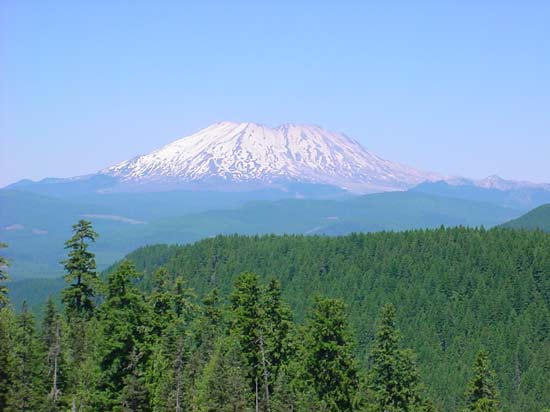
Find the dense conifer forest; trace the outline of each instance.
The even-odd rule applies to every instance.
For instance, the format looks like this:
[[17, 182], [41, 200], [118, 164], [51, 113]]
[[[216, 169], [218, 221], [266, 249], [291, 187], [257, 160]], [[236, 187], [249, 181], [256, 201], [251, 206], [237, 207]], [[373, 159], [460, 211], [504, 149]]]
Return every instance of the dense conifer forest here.
[[[220, 236], [187, 246], [151, 246], [140, 249], [102, 275], [97, 273], [94, 256], [87, 247], [98, 237], [90, 223], [82, 220], [73, 226], [73, 237], [66, 242], [66, 285], [59, 305], [50, 299], [40, 316], [35, 317], [27, 307], [13, 308], [7, 299], [3, 281], [0, 292], [0, 411], [232, 411], [288, 412], [293, 411], [367, 412], [444, 411], [548, 411], [550, 400], [550, 234], [502, 229], [483, 230], [462, 228], [357, 234], [342, 237], [272, 236]], [[6, 261], [0, 261], [0, 280], [6, 280]]]

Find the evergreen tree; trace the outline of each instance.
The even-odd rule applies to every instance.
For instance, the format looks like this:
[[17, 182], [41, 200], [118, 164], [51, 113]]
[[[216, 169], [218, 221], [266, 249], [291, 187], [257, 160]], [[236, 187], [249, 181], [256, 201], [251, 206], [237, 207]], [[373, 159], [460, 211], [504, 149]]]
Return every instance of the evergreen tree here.
[[152, 316], [152, 337], [151, 346], [153, 352], [148, 367], [147, 383], [150, 389], [153, 411], [173, 410], [180, 412], [185, 409], [188, 395], [186, 389], [186, 376], [189, 354], [188, 323], [196, 310], [195, 305], [190, 302], [193, 296], [192, 291], [185, 287], [185, 283], [181, 277], [170, 283], [167, 270], [162, 268], [157, 271], [154, 280], [154, 289], [148, 300]]
[[72, 226], [73, 235], [65, 244], [65, 248], [69, 249], [68, 258], [62, 262], [67, 273], [65, 276], [65, 281], [71, 283], [69, 287], [63, 291], [63, 300], [67, 313], [70, 317], [77, 316], [86, 319], [92, 315], [94, 307], [94, 299], [97, 279], [95, 258], [94, 254], [89, 251], [87, 241], [95, 242], [98, 235], [92, 228], [91, 222], [80, 220], [78, 223]]
[[[7, 287], [4, 283], [8, 280], [8, 276], [5, 269], [8, 267], [8, 263], [7, 259], [0, 255], [0, 309], [6, 306], [8, 302], [8, 297], [7, 295], [8, 291]], [[7, 247], [6, 243], [0, 243], [0, 249]]]
[[13, 350], [14, 354], [14, 372], [11, 384], [8, 390], [5, 412], [35, 412], [40, 410], [43, 406], [43, 395], [44, 391], [43, 380], [43, 370], [41, 366], [39, 349], [37, 344], [38, 342], [35, 330], [35, 324], [33, 316], [29, 311], [26, 303], [24, 301], [21, 312], [17, 317], [17, 327], [15, 337], [13, 341], [14, 346]]
[[42, 327], [42, 334], [41, 338], [43, 347], [43, 352], [45, 355], [44, 363], [46, 367], [46, 385], [48, 388], [47, 403], [49, 412], [54, 412], [62, 409], [63, 405], [60, 398], [64, 394], [66, 385], [65, 372], [66, 365], [64, 360], [62, 333], [62, 320], [60, 315], [57, 311], [54, 303], [51, 297], [47, 301]]
[[411, 350], [403, 350], [399, 349], [400, 338], [395, 326], [395, 307], [389, 303], [382, 308], [380, 318], [378, 322], [374, 347], [370, 355], [371, 369], [369, 386], [370, 392], [370, 409], [374, 412], [399, 412], [428, 411], [432, 408], [430, 404], [422, 399], [421, 394], [422, 387]]
[[231, 337], [221, 337], [217, 342], [212, 356], [208, 363], [198, 384], [197, 393], [193, 403], [199, 412], [253, 412], [254, 399], [249, 390], [245, 368], [246, 360], [243, 355], [243, 351], [237, 340]]
[[491, 367], [488, 353], [485, 351], [480, 351], [477, 355], [473, 367], [473, 376], [469, 384], [466, 394], [466, 401], [467, 405], [465, 411], [470, 412], [496, 412], [500, 411], [499, 404], [497, 398], [497, 392], [494, 380], [494, 372]]
[[148, 392], [145, 383], [145, 379], [141, 359], [143, 352], [138, 352], [137, 347], [134, 346], [128, 357], [128, 363], [126, 367], [127, 374], [123, 378], [123, 385], [122, 387], [119, 401], [120, 405], [116, 410], [120, 410], [122, 412], [145, 412], [149, 411], [149, 403]]
[[[150, 317], [143, 297], [132, 282], [139, 277], [131, 261], [126, 260], [122, 262], [116, 270], [108, 276], [106, 298], [100, 309], [99, 317], [101, 332], [101, 340], [99, 344], [99, 365], [101, 373], [101, 379], [96, 392], [98, 404], [105, 410], [137, 407], [128, 403], [130, 394], [137, 387], [143, 389], [142, 384], [141, 375], [149, 356], [149, 349], [146, 344], [146, 339], [150, 327], [149, 323]], [[124, 389], [131, 382], [133, 389]], [[149, 396], [142, 390], [144, 396]], [[141, 400], [140, 408], [144, 406]]]
[[250, 391], [258, 396], [264, 396], [262, 395], [270, 390], [265, 384], [264, 374], [263, 376], [265, 362], [262, 353], [262, 347], [265, 343], [264, 316], [262, 309], [262, 292], [257, 274], [243, 273], [237, 278], [231, 298], [232, 308], [232, 335], [238, 339], [246, 360], [246, 374]]
[[16, 333], [16, 324], [14, 314], [10, 307], [0, 308], [0, 411], [5, 411], [7, 406], [8, 398], [8, 394], [10, 390], [14, 385], [14, 381], [17, 376], [15, 369], [16, 364], [15, 359]]
[[292, 349], [289, 337], [292, 327], [292, 314], [290, 308], [282, 301], [280, 281], [273, 279], [269, 283], [266, 289], [263, 306], [265, 317], [266, 355], [269, 363], [270, 379], [271, 385], [277, 380], [280, 368], [288, 362]]
[[306, 353], [305, 368], [319, 399], [325, 404], [329, 411], [341, 412], [354, 410], [355, 399], [358, 389], [359, 382], [357, 370], [352, 351], [353, 346], [344, 310], [344, 304], [338, 300], [317, 297], [307, 326], [306, 339]]
[[91, 223], [85, 220], [81, 220], [72, 226], [73, 236], [65, 244], [65, 248], [69, 249], [68, 258], [62, 262], [66, 271], [65, 281], [69, 283], [68, 287], [62, 291], [62, 299], [68, 323], [67, 339], [69, 348], [68, 352], [67, 379], [67, 394], [71, 399], [72, 410], [86, 408], [87, 402], [84, 398], [90, 396], [91, 374], [83, 368], [85, 363], [89, 365], [91, 353], [91, 347], [93, 343], [88, 340], [91, 331], [90, 322], [94, 313], [94, 296], [99, 282], [96, 272], [95, 255], [88, 250], [88, 242], [95, 242], [98, 235], [93, 229]]

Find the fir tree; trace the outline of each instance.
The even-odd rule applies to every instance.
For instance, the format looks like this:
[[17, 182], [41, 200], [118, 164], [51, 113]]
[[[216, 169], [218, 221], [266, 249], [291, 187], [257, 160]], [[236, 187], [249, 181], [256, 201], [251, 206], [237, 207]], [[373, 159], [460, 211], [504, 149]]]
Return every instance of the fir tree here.
[[289, 337], [292, 327], [292, 314], [290, 308], [282, 301], [280, 281], [273, 279], [269, 283], [265, 291], [264, 302], [263, 304], [265, 317], [266, 353], [269, 362], [270, 382], [272, 384], [277, 380], [280, 368], [288, 362], [292, 349]]
[[98, 389], [97, 397], [101, 406], [106, 410], [132, 407], [128, 402], [128, 393], [123, 391], [126, 385], [130, 382], [136, 385], [141, 385], [141, 370], [143, 370], [148, 359], [148, 348], [145, 342], [148, 334], [150, 317], [143, 297], [132, 282], [139, 277], [131, 261], [126, 260], [107, 278], [107, 295], [99, 314], [99, 318], [101, 330], [101, 339], [99, 348], [101, 379]]
[[71, 285], [63, 291], [63, 300], [67, 313], [70, 317], [75, 316], [87, 319], [92, 315], [94, 308], [94, 304], [95, 288], [97, 280], [95, 257], [88, 249], [87, 241], [95, 242], [98, 235], [92, 228], [91, 222], [80, 220], [78, 223], [72, 226], [73, 235], [65, 244], [65, 248], [69, 249], [68, 258], [62, 262], [67, 273], [64, 280]]
[[123, 377], [123, 386], [119, 398], [120, 407], [116, 409], [122, 412], [145, 412], [149, 411], [149, 403], [148, 392], [145, 383], [145, 379], [141, 359], [144, 354], [138, 351], [136, 346], [134, 346], [128, 357], [128, 363], [126, 367], [127, 374]]
[[17, 376], [15, 368], [16, 364], [15, 360], [16, 332], [16, 323], [14, 314], [10, 307], [4, 307], [0, 309], [0, 411], [5, 411], [7, 406], [8, 398], [8, 394], [10, 390], [14, 385], [14, 381]]
[[39, 410], [43, 405], [43, 400], [42, 396], [44, 392], [43, 379], [43, 370], [41, 366], [39, 349], [37, 344], [38, 342], [35, 330], [35, 325], [34, 318], [29, 311], [26, 303], [24, 301], [21, 312], [17, 317], [17, 327], [15, 337], [13, 341], [15, 346], [12, 350], [14, 351], [14, 373], [7, 397], [5, 412], [34, 412]]
[[309, 378], [318, 397], [330, 411], [341, 412], [353, 410], [359, 382], [356, 366], [352, 351], [353, 345], [344, 311], [344, 304], [338, 300], [317, 297], [307, 326], [305, 367]]
[[60, 315], [57, 311], [54, 303], [51, 297], [47, 301], [42, 327], [42, 334], [41, 338], [43, 347], [44, 358], [44, 362], [46, 369], [46, 385], [48, 388], [47, 402], [48, 406], [48, 411], [53, 412], [60, 410], [63, 406], [60, 399], [65, 391], [66, 381], [65, 377], [66, 367], [64, 360], [62, 333], [62, 320]]
[[181, 277], [176, 279], [172, 285], [168, 280], [168, 272], [162, 267], [155, 275], [154, 284], [154, 289], [148, 300], [151, 309], [153, 338], [151, 344], [153, 351], [148, 368], [148, 385], [150, 389], [153, 411], [173, 410], [180, 412], [186, 408], [186, 379], [189, 354], [188, 345], [188, 322], [196, 310], [195, 305], [191, 303], [194, 293], [185, 287], [185, 283]]
[[465, 411], [470, 412], [496, 412], [500, 411], [497, 395], [496, 387], [494, 381], [494, 372], [491, 367], [488, 353], [485, 351], [480, 351], [477, 355], [473, 367], [473, 374], [466, 393], [466, 401], [467, 405]]
[[371, 369], [369, 386], [370, 408], [373, 412], [399, 412], [428, 411], [432, 408], [430, 404], [422, 399], [421, 394], [422, 388], [412, 352], [408, 350], [399, 349], [400, 338], [395, 326], [395, 307], [389, 304], [382, 308], [380, 317], [378, 322], [374, 347], [370, 355]]
[[[232, 333], [240, 342], [246, 361], [248, 382], [251, 392], [257, 394], [264, 393], [270, 389], [264, 387], [263, 371], [262, 364], [262, 343], [265, 342], [264, 317], [261, 306], [262, 302], [262, 292], [257, 275], [250, 273], [243, 273], [236, 280], [231, 298], [232, 308]], [[261, 389], [257, 389], [260, 385]]]
[[243, 355], [243, 351], [237, 340], [231, 337], [222, 337], [217, 341], [213, 355], [209, 361], [198, 384], [197, 393], [193, 403], [199, 412], [253, 412], [254, 399], [249, 391], [245, 369], [246, 360]]

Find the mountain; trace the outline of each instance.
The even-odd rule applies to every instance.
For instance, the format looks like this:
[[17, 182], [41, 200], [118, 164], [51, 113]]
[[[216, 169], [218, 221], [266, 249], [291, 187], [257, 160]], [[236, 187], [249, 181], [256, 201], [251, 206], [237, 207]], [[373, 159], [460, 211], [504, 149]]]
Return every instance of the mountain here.
[[337, 199], [295, 199], [283, 198], [280, 192], [269, 191], [257, 192], [187, 192], [123, 193], [94, 194], [68, 200], [15, 190], [0, 190], [0, 238], [10, 246], [2, 252], [12, 261], [10, 272], [14, 280], [26, 278], [59, 276], [63, 271], [59, 263], [67, 255], [62, 245], [71, 235], [71, 225], [83, 218], [91, 221], [101, 236], [91, 249], [97, 255], [98, 268], [104, 268], [137, 247], [157, 243], [188, 243], [219, 234], [247, 234], [278, 233], [340, 235], [353, 232], [365, 232], [448, 226], [494, 226], [521, 215], [520, 211], [491, 204], [448, 198], [410, 191], [390, 192]]
[[480, 202], [492, 203], [497, 205], [526, 211], [543, 204], [550, 203], [550, 184], [540, 184], [522, 181], [506, 180], [494, 175], [483, 179], [477, 180], [462, 178], [448, 178], [436, 181], [428, 181], [424, 182], [409, 190], [434, 195]]
[[546, 232], [550, 232], [550, 204], [546, 204], [541, 206], [540, 206], [521, 216], [520, 217], [510, 221], [503, 224], [502, 227], [511, 228], [515, 229], [542, 230]]
[[205, 185], [219, 187], [223, 185], [233, 187], [251, 185], [262, 186], [298, 182], [333, 185], [355, 192], [367, 192], [401, 190], [438, 176], [383, 159], [366, 150], [356, 141], [343, 134], [330, 132], [316, 126], [288, 124], [273, 128], [253, 123], [219, 122], [192, 135], [178, 140], [148, 154], [121, 163], [103, 170], [99, 173], [118, 178], [123, 184], [137, 186], [150, 185], [172, 187], [188, 184], [195, 187]]

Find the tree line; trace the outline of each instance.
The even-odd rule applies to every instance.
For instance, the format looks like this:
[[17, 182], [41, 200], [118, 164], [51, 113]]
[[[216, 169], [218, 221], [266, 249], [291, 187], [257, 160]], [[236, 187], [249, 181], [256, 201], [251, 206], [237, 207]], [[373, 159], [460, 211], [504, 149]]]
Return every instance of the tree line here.
[[[235, 276], [227, 298], [215, 285], [199, 298], [181, 275], [170, 271], [170, 265], [158, 267], [144, 279], [130, 260], [125, 260], [110, 271], [105, 279], [99, 278], [89, 246], [97, 236], [89, 222], [80, 221], [73, 228], [74, 236], [65, 243], [69, 253], [64, 263], [67, 285], [62, 294], [62, 311], [58, 310], [53, 300], [48, 301], [39, 328], [25, 304], [17, 315], [8, 303], [4, 288], [0, 290], [0, 410], [11, 411], [282, 411], [359, 411], [364, 412], [439, 411], [438, 399], [431, 399], [429, 387], [422, 382], [414, 351], [404, 348], [396, 322], [396, 307], [391, 304], [381, 304], [375, 326], [375, 332], [364, 362], [358, 354], [358, 347], [344, 302], [340, 299], [317, 296], [301, 322], [285, 301], [279, 279], [263, 279], [250, 271]], [[470, 411], [501, 411], [490, 355], [481, 350], [476, 356], [459, 410]], [[5, 278], [6, 261], [1, 261], [1, 279]], [[206, 266], [210, 277], [217, 272]]]

